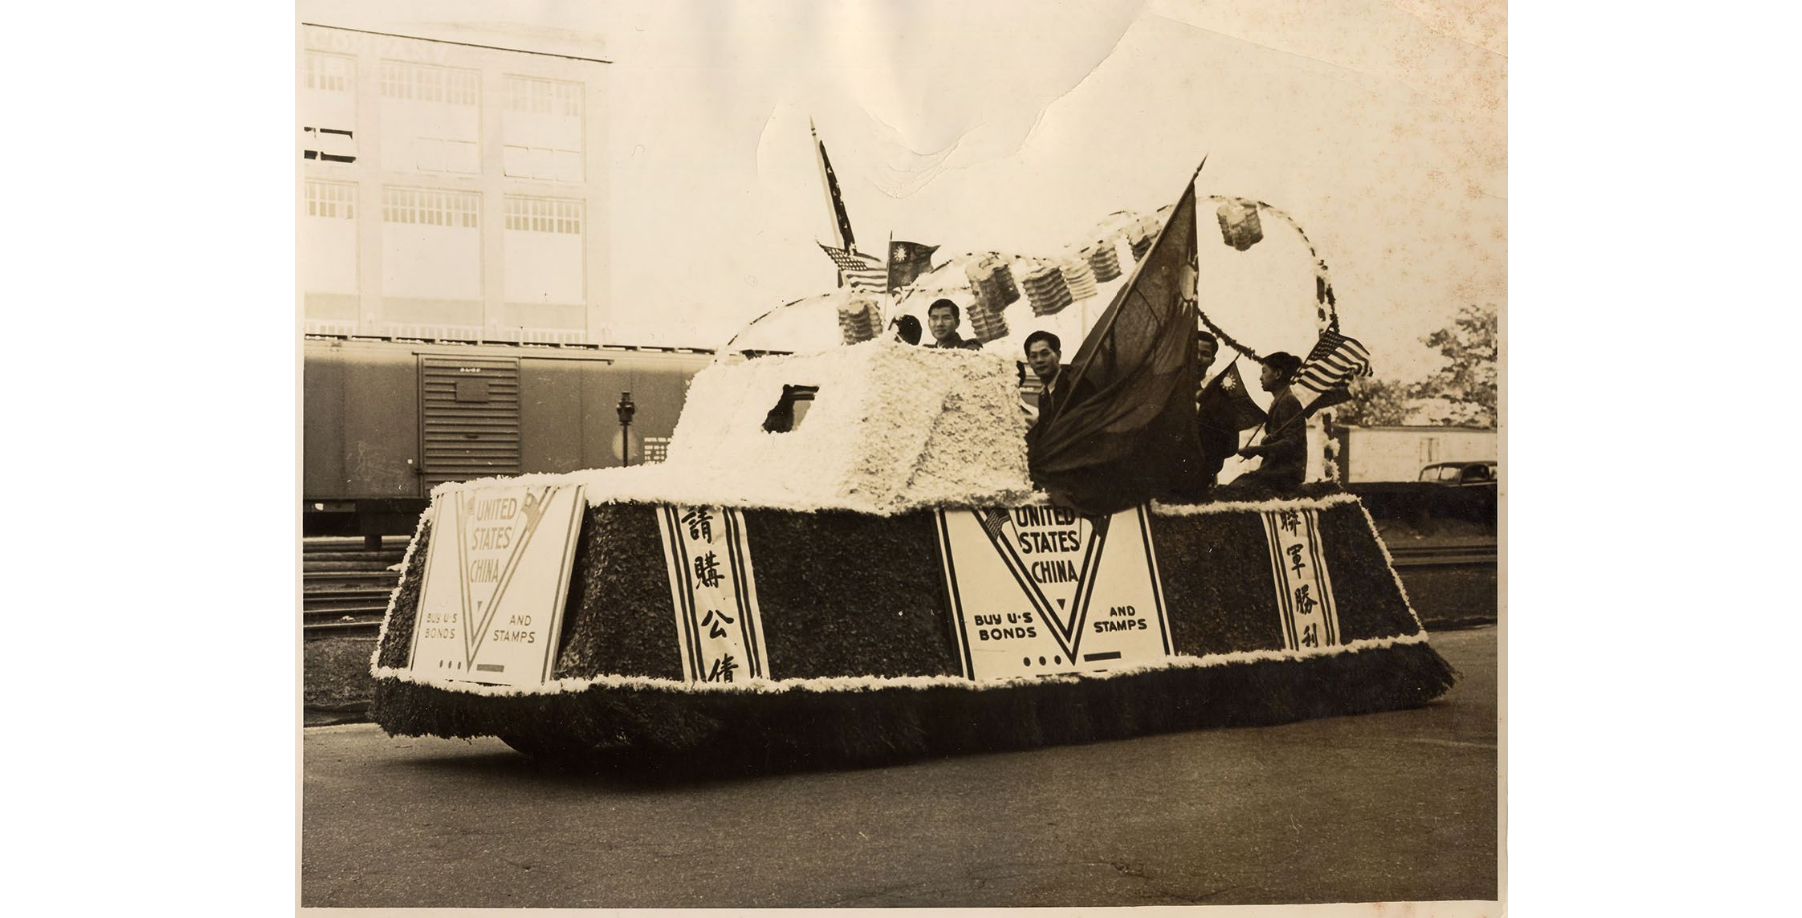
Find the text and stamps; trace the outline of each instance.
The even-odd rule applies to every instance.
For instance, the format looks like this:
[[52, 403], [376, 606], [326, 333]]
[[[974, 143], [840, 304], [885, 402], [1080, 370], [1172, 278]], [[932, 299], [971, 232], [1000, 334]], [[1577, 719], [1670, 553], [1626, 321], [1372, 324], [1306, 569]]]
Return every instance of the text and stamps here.
[[1262, 513], [1269, 544], [1278, 609], [1281, 616], [1285, 649], [1292, 651], [1341, 644], [1335, 604], [1318, 528], [1318, 512], [1311, 509], [1281, 509]]
[[584, 499], [582, 485], [531, 487], [486, 487], [445, 494], [436, 504], [413, 638], [410, 669], [427, 678], [521, 687], [548, 681], [553, 666]]
[[937, 511], [939, 545], [964, 677], [987, 680], [1038, 674], [1095, 671], [1161, 660], [1170, 654], [1167, 621], [1144, 507], [1136, 508], [1105, 517], [1087, 517], [1048, 506]]
[[750, 553], [746, 542], [743, 517], [739, 511], [714, 507], [665, 506], [658, 507], [658, 518], [667, 566], [685, 678], [690, 682], [729, 683], [769, 677], [769, 673]]

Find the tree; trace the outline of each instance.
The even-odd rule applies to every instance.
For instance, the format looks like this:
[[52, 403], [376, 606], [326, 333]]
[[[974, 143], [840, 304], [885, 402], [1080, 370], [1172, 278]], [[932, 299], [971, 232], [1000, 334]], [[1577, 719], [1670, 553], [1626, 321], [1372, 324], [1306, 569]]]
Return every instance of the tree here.
[[1498, 351], [1498, 315], [1493, 303], [1482, 306], [1468, 305], [1461, 309], [1451, 325], [1423, 338], [1422, 342], [1442, 355], [1444, 363], [1435, 373], [1415, 388], [1416, 397], [1442, 399], [1451, 409], [1440, 423], [1495, 428], [1497, 419]]
[[1405, 424], [1409, 413], [1409, 405], [1415, 386], [1392, 380], [1370, 377], [1353, 379], [1350, 385], [1351, 400], [1333, 409], [1335, 423], [1361, 426], [1384, 426]]

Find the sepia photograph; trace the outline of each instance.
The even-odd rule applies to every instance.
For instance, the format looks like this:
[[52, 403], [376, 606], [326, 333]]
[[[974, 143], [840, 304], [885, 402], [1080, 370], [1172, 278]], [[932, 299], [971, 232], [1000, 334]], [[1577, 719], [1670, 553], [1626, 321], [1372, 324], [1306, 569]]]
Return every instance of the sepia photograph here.
[[1225, 0], [490, 3], [472, 0], [297, 0], [292, 21], [298, 618], [298, 906], [309, 909], [935, 909], [1291, 906], [1327, 915], [1410, 902], [1408, 914], [1501, 916], [1507, 909], [1509, 13], [1505, 0]]

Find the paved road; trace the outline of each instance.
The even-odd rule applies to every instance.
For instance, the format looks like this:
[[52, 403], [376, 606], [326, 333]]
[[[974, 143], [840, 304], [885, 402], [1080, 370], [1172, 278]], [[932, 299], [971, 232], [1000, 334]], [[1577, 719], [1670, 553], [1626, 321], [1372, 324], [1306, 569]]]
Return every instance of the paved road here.
[[1088, 745], [946, 759], [872, 770], [789, 775], [655, 787], [539, 767], [496, 741], [389, 738], [370, 724], [305, 730], [301, 900], [305, 906], [786, 907], [1148, 905], [1496, 898], [1497, 873], [1497, 632], [1485, 629], [1437, 634], [1433, 642], [1465, 675], [1459, 686], [1429, 708], [1253, 729], [1202, 731]]

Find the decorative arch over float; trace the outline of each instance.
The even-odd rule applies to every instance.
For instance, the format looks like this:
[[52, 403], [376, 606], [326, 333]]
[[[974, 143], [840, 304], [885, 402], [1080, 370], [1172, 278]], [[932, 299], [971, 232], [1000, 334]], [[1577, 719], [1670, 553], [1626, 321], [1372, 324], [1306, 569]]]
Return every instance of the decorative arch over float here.
[[[734, 360], [735, 346], [747, 336], [755, 339], [767, 323], [823, 326], [829, 309], [837, 319], [839, 345], [849, 345], [889, 335], [890, 324], [901, 315], [914, 315], [923, 322], [926, 304], [943, 297], [952, 300], [964, 314], [963, 331], [991, 351], [1012, 357], [1033, 330], [1056, 332], [1072, 354], [1107, 301], [1132, 275], [1132, 266], [1144, 258], [1175, 205], [1167, 205], [1153, 213], [1119, 210], [1102, 219], [1089, 235], [1093, 241], [1067, 247], [1060, 256], [1028, 255], [991, 250], [953, 253], [887, 296], [847, 288], [797, 299], [768, 310], [744, 326], [717, 353], [716, 359]], [[1339, 331], [1340, 321], [1331, 271], [1318, 246], [1289, 211], [1259, 199], [1219, 194], [1197, 198], [1213, 205], [1223, 246], [1245, 253], [1266, 239], [1266, 220], [1290, 229], [1303, 248], [1313, 277], [1313, 332]], [[1308, 480], [1338, 480], [1339, 442], [1326, 434], [1333, 418], [1330, 408], [1309, 417], [1310, 438], [1321, 447], [1309, 452]], [[1200, 324], [1228, 348], [1260, 364], [1266, 353], [1235, 335], [1202, 304], [1197, 305]], [[1020, 365], [1015, 376], [1029, 399], [1038, 393], [1037, 380]], [[1228, 481], [1245, 468], [1238, 460], [1229, 460], [1221, 480]], [[1214, 372], [1223, 372], [1230, 360], [1216, 362]], [[819, 334], [816, 345], [828, 347], [831, 340]], [[804, 312], [818, 313], [796, 322]]]

